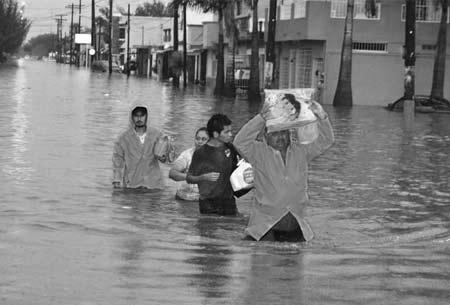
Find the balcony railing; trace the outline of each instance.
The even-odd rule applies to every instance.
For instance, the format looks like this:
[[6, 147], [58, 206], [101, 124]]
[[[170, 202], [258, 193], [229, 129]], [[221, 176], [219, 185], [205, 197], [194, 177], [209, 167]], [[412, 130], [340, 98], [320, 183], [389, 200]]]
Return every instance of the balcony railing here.
[[[355, 0], [354, 13], [354, 19], [359, 19], [380, 20], [381, 3], [377, 3], [375, 9], [375, 14], [371, 15], [367, 13], [366, 4], [365, 0]], [[343, 19], [346, 18], [347, 8], [347, 0], [331, 0], [331, 10], [330, 17], [333, 18]]]

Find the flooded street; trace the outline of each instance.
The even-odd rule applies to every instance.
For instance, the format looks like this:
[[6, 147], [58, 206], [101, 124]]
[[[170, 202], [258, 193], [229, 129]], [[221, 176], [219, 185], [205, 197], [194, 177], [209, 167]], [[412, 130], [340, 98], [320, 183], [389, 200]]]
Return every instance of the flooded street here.
[[[174, 136], [181, 150], [193, 146], [193, 133], [216, 112], [225, 113], [231, 118], [235, 132], [259, 110], [259, 106], [242, 99], [217, 99], [205, 88], [172, 89], [171, 84], [117, 74], [92, 74], [88, 71], [54, 63], [25, 62], [21, 68], [0, 69], [0, 304], [66, 305], [203, 304], [306, 304], [394, 304], [399, 305], [448, 304], [450, 297], [450, 114], [417, 114], [414, 126], [406, 125], [401, 114], [374, 107], [355, 107], [343, 110], [326, 107], [336, 134], [335, 145], [310, 165], [309, 188], [311, 202], [306, 212], [316, 238], [305, 244], [251, 242], [243, 239], [250, 209], [250, 194], [238, 200], [239, 217], [199, 216], [198, 204], [175, 200], [176, 183], [166, 179], [167, 187], [164, 191], [151, 193], [112, 191], [112, 158], [113, 141], [127, 127], [130, 104], [143, 101], [148, 103], [150, 124]], [[163, 164], [166, 175], [169, 168]]]

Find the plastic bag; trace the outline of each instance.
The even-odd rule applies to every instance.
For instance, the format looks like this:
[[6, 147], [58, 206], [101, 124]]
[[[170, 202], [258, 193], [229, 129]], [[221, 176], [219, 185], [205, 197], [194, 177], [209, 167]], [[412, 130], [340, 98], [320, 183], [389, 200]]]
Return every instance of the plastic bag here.
[[319, 133], [317, 121], [311, 123], [297, 128], [291, 129], [291, 140], [295, 142], [295, 141], [301, 144], [309, 144], [315, 141], [318, 137]]
[[265, 97], [262, 115], [266, 121], [267, 132], [286, 130], [303, 126], [311, 123], [317, 121], [317, 118], [310, 108], [310, 107], [314, 93], [314, 88], [306, 88], [301, 89], [289, 89], [265, 90]]
[[173, 162], [175, 158], [175, 151], [173, 143], [173, 139], [169, 136], [161, 136], [156, 142], [154, 148], [154, 154], [156, 157], [169, 163]]
[[230, 177], [230, 181], [234, 192], [245, 189], [249, 189], [253, 187], [253, 172], [251, 164], [247, 162], [243, 159], [241, 159], [238, 163], [236, 168], [233, 172]]

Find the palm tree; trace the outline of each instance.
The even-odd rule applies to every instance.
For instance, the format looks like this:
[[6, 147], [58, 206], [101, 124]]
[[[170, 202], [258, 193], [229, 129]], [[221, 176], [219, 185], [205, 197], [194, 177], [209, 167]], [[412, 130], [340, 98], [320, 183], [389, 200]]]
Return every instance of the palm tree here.
[[444, 98], [444, 89], [445, 69], [446, 59], [447, 37], [447, 29], [448, 7], [448, 0], [438, 0], [441, 8], [441, 17], [440, 24], [436, 46], [435, 60], [434, 62], [433, 77], [431, 93], [431, 97], [440, 98]]
[[258, 17], [258, 0], [247, 0], [247, 4], [248, 4], [252, 11], [252, 25], [251, 48], [251, 52], [250, 75], [248, 91], [248, 96], [249, 100], [255, 101], [259, 101], [261, 99], [260, 92], [259, 67], [259, 40]]
[[[344, 35], [341, 54], [340, 68], [337, 85], [333, 102], [333, 106], [344, 106], [350, 107], [353, 105], [352, 92], [352, 60], [353, 38], [353, 27], [354, 5], [355, 0], [347, 0], [347, 11], [344, 29]], [[366, 15], [371, 16], [376, 15], [376, 0], [365, 0]]]
[[235, 61], [236, 47], [238, 34], [238, 30], [235, 23], [234, 3], [232, 3], [226, 7], [224, 11], [224, 19], [226, 30], [226, 34], [229, 42], [228, 45], [228, 58], [226, 66], [226, 74], [224, 90], [224, 95], [230, 97], [235, 97], [236, 90], [235, 83]]
[[[173, 49], [174, 53], [178, 52], [179, 43], [178, 30], [179, 26], [178, 21], [179, 7], [182, 6], [185, 1], [183, 0], [173, 0], [169, 3], [169, 7], [172, 9], [173, 13]], [[179, 77], [178, 73], [172, 73], [172, 84], [177, 87], [179, 86]]]
[[347, 12], [345, 21], [344, 34], [341, 55], [340, 67], [336, 91], [333, 102], [333, 106], [352, 106], [353, 102], [352, 97], [352, 88], [351, 84], [352, 68], [352, 60], [353, 28], [354, 0], [347, 0]]
[[189, 0], [189, 5], [200, 8], [205, 12], [214, 12], [218, 14], [218, 42], [216, 58], [217, 58], [217, 65], [216, 82], [214, 92], [215, 95], [223, 96], [224, 94], [224, 34], [224, 11], [226, 7], [234, 2], [233, 0]]

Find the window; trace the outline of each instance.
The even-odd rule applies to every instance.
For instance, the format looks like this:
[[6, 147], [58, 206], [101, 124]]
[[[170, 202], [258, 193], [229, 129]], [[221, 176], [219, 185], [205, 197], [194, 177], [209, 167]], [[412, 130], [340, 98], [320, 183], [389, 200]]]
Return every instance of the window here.
[[[442, 12], [441, 6], [433, 0], [416, 0], [416, 22], [424, 22], [439, 23], [441, 18]], [[401, 14], [401, 20], [405, 22], [406, 11], [406, 7], [403, 3]], [[446, 22], [449, 23], [449, 17]], [[450, 15], [447, 16], [450, 17]]]
[[291, 15], [293, 0], [282, 0], [281, 3], [282, 4], [278, 7], [280, 14], [280, 20], [289, 20], [291, 19]]
[[[355, 3], [354, 10], [354, 19], [380, 20], [381, 4], [377, 3], [375, 7], [375, 14], [372, 16], [366, 6], [366, 0], [355, 0], [354, 5]], [[331, 0], [331, 12], [330, 14], [331, 18], [346, 18], [347, 4], [347, 0]]]
[[241, 0], [237, 0], [236, 3], [236, 15], [238, 16], [242, 14], [242, 2]]
[[353, 51], [356, 52], [361, 52], [380, 53], [387, 53], [387, 43], [383, 42], [353, 42]]
[[294, 7], [294, 17], [295, 19], [304, 18], [306, 17], [306, 0], [299, 0], [295, 2]]
[[432, 51], [436, 50], [436, 45], [427, 44], [423, 44], [422, 46], [422, 50], [427, 51]]
[[163, 41], [166, 42], [170, 42], [171, 40], [171, 29], [164, 29], [163, 32], [164, 32]]
[[126, 37], [126, 28], [120, 28], [119, 31], [119, 39], [125, 39]]
[[244, 32], [248, 32], [250, 27], [249, 28], [250, 18], [248, 17], [246, 18], [244, 18], [236, 19], [237, 27], [239, 31]]
[[259, 32], [264, 32], [264, 21], [258, 21], [258, 28]]

